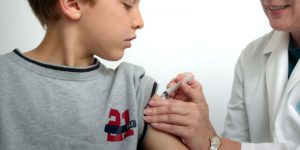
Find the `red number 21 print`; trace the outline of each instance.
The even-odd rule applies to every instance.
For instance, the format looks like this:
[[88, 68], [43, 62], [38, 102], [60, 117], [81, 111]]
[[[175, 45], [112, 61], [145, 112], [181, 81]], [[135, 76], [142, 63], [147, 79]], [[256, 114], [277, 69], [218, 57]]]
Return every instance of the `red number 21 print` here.
[[[107, 132], [107, 141], [115, 142], [124, 140], [124, 138], [134, 135], [134, 130], [130, 129], [136, 127], [136, 122], [135, 120], [131, 120], [130, 122], [129, 116], [129, 112], [128, 110], [124, 111], [121, 115], [119, 111], [115, 109], [111, 109], [109, 115], [110, 120], [107, 125], [106, 123], [105, 130], [106, 134]], [[125, 124], [126, 125], [121, 125], [122, 118], [124, 120]], [[114, 117], [114, 121], [113, 119]]]

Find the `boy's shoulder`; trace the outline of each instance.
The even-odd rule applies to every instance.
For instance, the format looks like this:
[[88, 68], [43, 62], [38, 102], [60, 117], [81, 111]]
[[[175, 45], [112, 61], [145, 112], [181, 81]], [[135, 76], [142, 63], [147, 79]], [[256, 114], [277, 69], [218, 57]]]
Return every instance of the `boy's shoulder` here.
[[22, 62], [17, 61], [20, 59], [18, 55], [19, 51], [18, 49], [15, 49], [11, 51], [4, 54], [0, 54], [0, 74], [7, 74], [11, 73], [12, 70], [19, 70], [21, 66], [23, 68], [20, 64], [24, 63]]
[[0, 57], [0, 69], [2, 69], [6, 66], [8, 65], [9, 57], [10, 56], [12, 52], [7, 52], [9, 53], [1, 54]]
[[123, 62], [114, 70], [117, 72], [121, 72], [123, 73], [136, 75], [141, 74], [145, 74], [145, 71], [143, 67], [133, 64], [127, 62]]
[[133, 64], [125, 62], [123, 62], [114, 70], [115, 72], [115, 80], [117, 80], [120, 82], [127, 82], [131, 83], [136, 87], [142, 84], [149, 84], [151, 85], [156, 82], [155, 81], [153, 78], [147, 75], [146, 74], [145, 70], [143, 67]]
[[116, 79], [116, 77], [129, 78], [137, 78], [145, 75], [145, 69], [140, 66], [136, 65], [126, 62], [121, 62], [117, 67], [113, 69], [108, 67], [108, 68], [103, 64], [101, 64], [102, 66], [101, 72], [109, 76], [115, 76]]
[[131, 78], [135, 81], [141, 80], [143, 79], [150, 80], [154, 80], [153, 78], [147, 75], [146, 76], [146, 72], [144, 68], [140, 66], [126, 62], [124, 62], [120, 64], [115, 70], [116, 76], [124, 76]]
[[12, 60], [10, 56], [12, 53], [13, 52], [9, 52], [5, 54], [0, 54], [0, 83], [2, 79], [3, 80], [11, 79], [11, 77], [12, 77], [10, 73], [13, 71], [11, 71], [14, 67], [14, 63], [12, 63]]

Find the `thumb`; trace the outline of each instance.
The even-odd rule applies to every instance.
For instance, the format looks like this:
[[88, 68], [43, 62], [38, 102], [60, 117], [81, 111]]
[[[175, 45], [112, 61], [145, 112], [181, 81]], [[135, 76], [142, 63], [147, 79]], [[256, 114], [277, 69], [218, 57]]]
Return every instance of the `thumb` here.
[[193, 82], [185, 83], [187, 82], [182, 82], [182, 84], [180, 88], [180, 89], [184, 95], [188, 98], [188, 102], [189, 101], [197, 103], [206, 103], [205, 97], [203, 93], [202, 87], [200, 83], [198, 81], [194, 80]]

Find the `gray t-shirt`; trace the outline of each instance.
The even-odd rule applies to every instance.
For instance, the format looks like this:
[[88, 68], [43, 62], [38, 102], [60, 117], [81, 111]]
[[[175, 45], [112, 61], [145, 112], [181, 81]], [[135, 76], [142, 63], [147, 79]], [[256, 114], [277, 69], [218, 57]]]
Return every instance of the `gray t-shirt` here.
[[105, 150], [131, 150], [136, 149], [146, 131], [146, 126], [143, 119], [143, 110], [146, 106], [149, 99], [156, 91], [157, 85], [153, 79], [145, 75], [145, 71], [140, 67], [127, 63], [122, 63], [116, 70], [108, 69], [96, 59], [94, 65], [84, 68], [78, 68], [48, 64], [31, 59], [21, 54], [19, 50], [14, 51], [0, 56], [0, 150]]

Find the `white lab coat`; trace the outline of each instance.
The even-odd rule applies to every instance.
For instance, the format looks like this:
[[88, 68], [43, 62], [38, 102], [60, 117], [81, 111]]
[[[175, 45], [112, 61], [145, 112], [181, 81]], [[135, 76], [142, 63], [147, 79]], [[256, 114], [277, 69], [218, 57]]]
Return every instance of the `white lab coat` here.
[[297, 112], [296, 107], [300, 101], [300, 63], [296, 65], [289, 79], [288, 78], [288, 55], [289, 33], [273, 31], [250, 43], [241, 54], [235, 68], [235, 77], [233, 85], [231, 98], [228, 104], [228, 114], [225, 123], [225, 128], [223, 136], [235, 140], [242, 142], [242, 150], [300, 150], [300, 112]]

